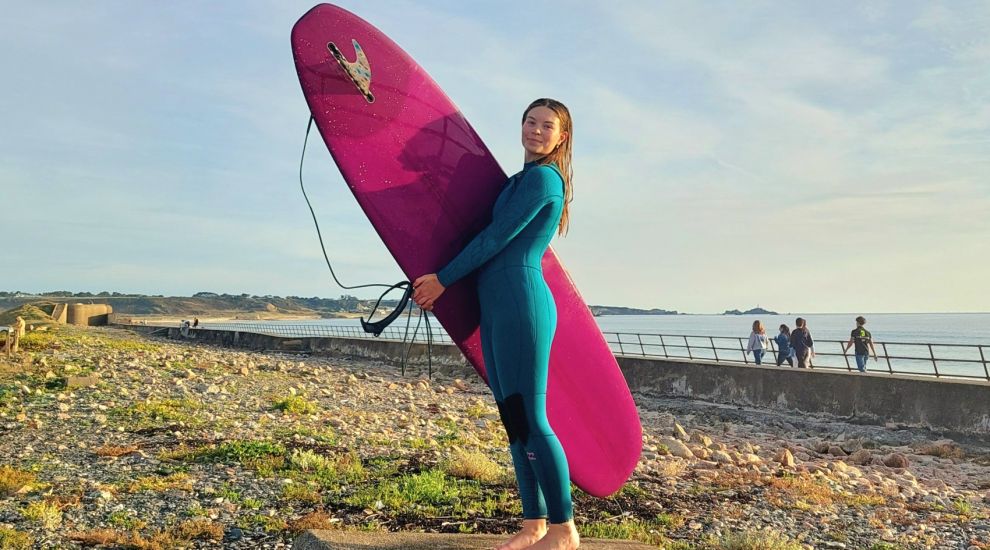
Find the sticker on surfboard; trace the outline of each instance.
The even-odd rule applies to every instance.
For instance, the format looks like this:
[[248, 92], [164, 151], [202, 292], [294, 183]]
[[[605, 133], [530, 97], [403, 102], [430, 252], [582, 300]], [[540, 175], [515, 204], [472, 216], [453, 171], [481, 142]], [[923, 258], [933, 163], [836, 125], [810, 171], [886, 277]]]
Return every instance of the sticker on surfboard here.
[[370, 65], [359, 43], [354, 39], [351, 40], [356, 54], [356, 58], [355, 62], [348, 62], [341, 51], [333, 42], [329, 42], [327, 47], [342, 68], [357, 88], [360, 93], [364, 96], [369, 103], [373, 103], [375, 99], [370, 90], [371, 80], [371, 72]]

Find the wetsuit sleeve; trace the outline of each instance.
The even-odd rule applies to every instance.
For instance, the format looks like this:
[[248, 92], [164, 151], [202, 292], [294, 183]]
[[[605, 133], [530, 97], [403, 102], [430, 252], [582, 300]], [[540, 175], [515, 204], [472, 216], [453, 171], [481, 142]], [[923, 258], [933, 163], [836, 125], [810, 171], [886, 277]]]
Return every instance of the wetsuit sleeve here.
[[481, 266], [508, 245], [543, 208], [554, 201], [563, 199], [563, 185], [560, 177], [554, 169], [548, 166], [538, 166], [529, 170], [507, 199], [505, 204], [496, 214], [489, 225], [479, 232], [459, 254], [438, 272], [439, 281], [446, 288]]

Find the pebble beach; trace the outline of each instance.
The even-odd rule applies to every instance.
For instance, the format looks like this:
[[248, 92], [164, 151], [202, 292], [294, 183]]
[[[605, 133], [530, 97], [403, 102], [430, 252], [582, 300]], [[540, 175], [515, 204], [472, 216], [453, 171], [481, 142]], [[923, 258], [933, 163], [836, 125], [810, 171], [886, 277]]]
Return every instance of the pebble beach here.
[[[511, 533], [518, 524], [519, 509], [506, 441], [493, 400], [481, 379], [466, 374], [401, 375], [398, 367], [367, 359], [250, 352], [147, 337], [119, 329], [67, 327], [26, 335], [20, 354], [0, 358], [0, 548], [289, 548], [295, 535], [307, 529], [412, 530], [455, 533]], [[644, 429], [643, 453], [631, 480], [618, 494], [603, 500], [575, 491], [575, 519], [584, 536], [638, 540], [663, 549], [990, 549], [990, 449], [986, 441], [954, 439], [906, 427], [859, 425], [833, 417], [774, 413], [679, 399], [636, 397]]]

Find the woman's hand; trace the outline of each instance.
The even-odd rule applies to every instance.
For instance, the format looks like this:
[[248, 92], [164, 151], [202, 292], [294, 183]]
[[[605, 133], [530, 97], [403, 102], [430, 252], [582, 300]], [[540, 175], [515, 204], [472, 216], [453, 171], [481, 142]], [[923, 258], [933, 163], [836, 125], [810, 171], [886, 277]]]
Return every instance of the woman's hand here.
[[435, 302], [445, 290], [445, 287], [440, 283], [435, 273], [421, 276], [415, 280], [413, 284], [415, 291], [413, 298], [416, 303], [423, 309], [427, 311], [432, 311]]

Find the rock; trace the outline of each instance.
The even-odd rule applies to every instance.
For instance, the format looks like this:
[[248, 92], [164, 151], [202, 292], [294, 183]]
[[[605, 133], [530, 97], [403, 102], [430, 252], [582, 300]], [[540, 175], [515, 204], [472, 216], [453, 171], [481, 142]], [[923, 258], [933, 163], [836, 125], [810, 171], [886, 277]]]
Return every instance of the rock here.
[[241, 529], [236, 527], [232, 527], [224, 533], [223, 540], [225, 542], [234, 542], [243, 539], [243, 533]]
[[848, 460], [848, 461], [854, 464], [861, 465], [870, 465], [873, 461], [873, 455], [869, 450], [865, 449], [860, 449], [850, 454]]
[[680, 424], [675, 422], [673, 432], [673, 436], [682, 441], [689, 441], [690, 437], [684, 429]]
[[696, 431], [692, 434], [691, 441], [701, 444], [704, 448], [710, 448], [713, 442], [711, 438], [699, 431]]
[[794, 457], [789, 449], [783, 448], [777, 454], [774, 460], [775, 462], [780, 464], [785, 467], [792, 468], [796, 465]]
[[722, 464], [734, 464], [732, 457], [724, 451], [716, 451], [712, 453], [712, 459], [716, 462]]
[[741, 464], [762, 464], [763, 460], [757, 455], [753, 453], [745, 453], [740, 455], [739, 459]]
[[695, 457], [691, 450], [681, 441], [677, 439], [664, 437], [661, 442], [661, 443], [667, 447], [671, 454], [671, 455], [687, 459], [693, 459]]
[[909, 466], [909, 462], [906, 456], [900, 453], [895, 452], [888, 455], [882, 459], [883, 464], [891, 468], [906, 468]]
[[838, 457], [842, 457], [847, 456], [847, 453], [840, 447], [836, 445], [831, 445], [827, 450], [827, 454]]
[[99, 378], [95, 376], [69, 376], [65, 378], [65, 387], [68, 389], [94, 386], [99, 383]]

